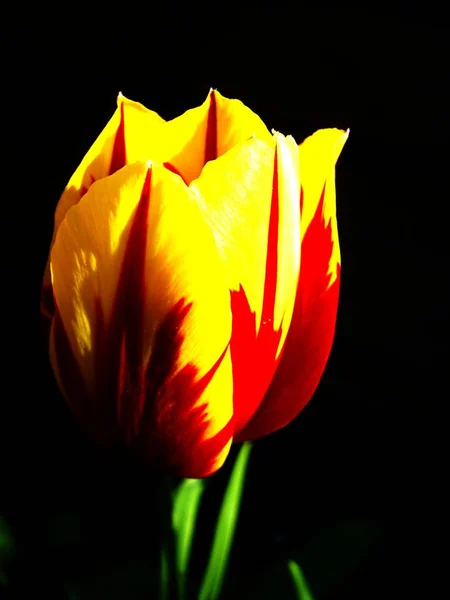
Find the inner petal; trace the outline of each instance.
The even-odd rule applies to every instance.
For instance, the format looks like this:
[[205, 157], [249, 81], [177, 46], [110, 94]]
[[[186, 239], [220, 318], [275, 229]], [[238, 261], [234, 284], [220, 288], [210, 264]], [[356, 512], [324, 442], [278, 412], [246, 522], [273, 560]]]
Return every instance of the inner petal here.
[[167, 168], [180, 174], [188, 186], [193, 180], [198, 178], [205, 164], [223, 155], [235, 146], [252, 137], [264, 140], [270, 143], [272, 136], [260, 118], [240, 101], [223, 97], [217, 90], [210, 90], [205, 102], [199, 107], [188, 111], [164, 125], [164, 162]]

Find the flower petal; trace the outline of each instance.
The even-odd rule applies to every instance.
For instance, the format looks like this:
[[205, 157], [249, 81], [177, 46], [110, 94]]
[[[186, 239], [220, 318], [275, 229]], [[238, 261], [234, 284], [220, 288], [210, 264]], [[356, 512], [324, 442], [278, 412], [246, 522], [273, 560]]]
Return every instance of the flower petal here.
[[117, 108], [110, 120], [91, 147], [72, 176], [61, 197], [55, 212], [55, 234], [69, 208], [78, 202], [94, 182], [114, 173], [126, 165], [138, 161], [151, 160], [157, 160], [158, 156], [153, 156], [152, 151], [156, 145], [151, 143], [154, 139], [159, 137], [159, 133], [165, 122], [158, 114], [145, 108], [142, 104], [130, 100], [119, 94], [117, 101]]
[[233, 315], [233, 329], [230, 347], [233, 365], [234, 391], [234, 414], [235, 432], [239, 431], [253, 415], [262, 399], [276, 367], [291, 319], [298, 279], [300, 257], [298, 147], [293, 139], [276, 134], [269, 144], [255, 138], [235, 147], [223, 156], [205, 166], [199, 179], [191, 184], [191, 188], [197, 192], [199, 205], [206, 219], [210, 224], [227, 273], [227, 279], [231, 292], [231, 303]]
[[270, 143], [271, 135], [260, 118], [239, 100], [225, 98], [216, 90], [211, 90], [205, 101], [200, 107], [189, 110], [180, 116], [166, 123], [164, 131], [164, 140], [160, 140], [164, 148], [164, 161], [168, 161], [172, 165], [180, 172], [187, 183], [199, 177], [204, 165], [209, 161], [221, 156], [237, 145], [253, 136], [255, 136]]
[[189, 190], [180, 178], [161, 166], [135, 163], [94, 184], [76, 206], [70, 210], [59, 228], [51, 254], [52, 279], [56, 308], [51, 337], [51, 359], [58, 381], [74, 412], [95, 439], [107, 445], [124, 444], [152, 464], [167, 467], [184, 477], [201, 477], [214, 472], [225, 460], [232, 438], [232, 384], [230, 350], [231, 318], [228, 290], [212, 234], [203, 220]]
[[340, 254], [337, 230], [335, 188], [335, 164], [349, 134], [336, 129], [320, 130], [300, 145], [300, 156], [302, 253], [300, 275], [293, 317], [281, 360], [271, 385], [257, 413], [238, 437], [238, 441], [258, 438], [283, 427], [299, 413], [309, 400], [317, 387], [328, 359], [334, 335], [340, 277]]
[[[152, 153], [156, 144], [147, 143], [151, 140], [157, 140], [162, 136], [158, 133], [165, 121], [154, 112], [147, 109], [142, 105], [132, 101], [119, 94], [117, 101], [117, 109], [103, 130], [93, 144], [70, 179], [55, 209], [53, 236], [51, 246], [53, 245], [57, 231], [67, 212], [71, 207], [78, 203], [94, 182], [114, 173], [126, 165], [140, 160], [157, 159]], [[41, 312], [46, 316], [53, 315], [49, 262], [47, 262], [44, 275], [41, 299]]]

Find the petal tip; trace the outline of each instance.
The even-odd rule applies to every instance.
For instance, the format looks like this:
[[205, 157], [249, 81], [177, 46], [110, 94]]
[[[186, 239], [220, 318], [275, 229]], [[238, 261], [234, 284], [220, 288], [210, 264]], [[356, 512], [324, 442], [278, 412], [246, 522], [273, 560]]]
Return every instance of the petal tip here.
[[341, 152], [347, 141], [350, 133], [350, 128], [348, 128], [344, 131], [342, 131], [342, 135], [340, 147], [338, 154]]

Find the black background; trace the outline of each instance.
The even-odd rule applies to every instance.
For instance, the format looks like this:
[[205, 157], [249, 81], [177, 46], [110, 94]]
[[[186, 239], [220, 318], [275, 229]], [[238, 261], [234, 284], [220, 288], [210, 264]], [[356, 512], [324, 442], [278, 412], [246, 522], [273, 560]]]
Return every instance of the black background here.
[[[444, 453], [447, 426], [443, 409], [449, 394], [441, 376], [447, 356], [448, 292], [448, 90], [449, 27], [433, 7], [384, 9], [368, 3], [352, 9], [278, 2], [257, 4], [254, 9], [224, 5], [139, 5], [126, 2], [97, 17], [92, 10], [69, 4], [51, 9], [7, 11], [2, 27], [2, 196], [3, 330], [0, 509], [15, 535], [16, 551], [8, 566], [11, 597], [29, 598], [31, 592], [64, 599], [64, 580], [84, 579], [87, 588], [100, 578], [113, 580], [125, 563], [142, 577], [155, 533], [150, 512], [155, 501], [151, 477], [119, 463], [84, 441], [58, 393], [39, 334], [39, 288], [51, 236], [54, 206], [70, 175], [115, 108], [118, 90], [169, 118], [201, 103], [212, 86], [228, 97], [238, 97], [272, 127], [300, 140], [323, 126], [352, 129], [337, 168], [338, 221], [342, 256], [342, 283], [336, 338], [326, 372], [312, 401], [292, 425], [254, 444], [230, 572], [239, 584], [232, 597], [260, 597], [255, 580], [271, 579], [270, 566], [293, 554], [300, 560], [317, 600], [440, 597], [445, 566], [440, 544], [446, 545], [444, 483], [448, 468]], [[216, 478], [200, 526], [210, 531], [228, 466]], [[115, 597], [99, 590], [95, 598], [147, 597], [130, 587], [122, 597], [117, 584]], [[193, 569], [200, 569], [207, 546], [200, 539]]]

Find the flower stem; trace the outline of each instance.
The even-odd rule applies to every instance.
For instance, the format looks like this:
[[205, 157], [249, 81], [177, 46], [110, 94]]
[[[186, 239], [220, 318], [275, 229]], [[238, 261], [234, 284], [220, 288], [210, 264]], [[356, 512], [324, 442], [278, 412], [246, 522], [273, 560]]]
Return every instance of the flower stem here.
[[175, 539], [172, 521], [172, 514], [173, 508], [172, 493], [173, 485], [172, 481], [168, 476], [164, 476], [161, 483], [160, 496], [160, 513], [162, 520], [163, 535], [162, 539], [160, 559], [160, 585], [159, 596], [160, 600], [179, 600], [178, 594], [178, 590], [175, 547]]
[[200, 589], [199, 600], [217, 600], [221, 594], [238, 517], [242, 493], [251, 446], [251, 442], [244, 442], [241, 447], [232, 469], [232, 472], [224, 496], [216, 526], [215, 533], [208, 563]]
[[176, 562], [179, 600], [186, 600], [187, 596], [188, 572], [190, 557], [195, 530], [196, 520], [201, 498], [205, 488], [205, 480], [199, 479], [183, 479], [173, 493], [173, 500], [172, 523], [176, 538]]

